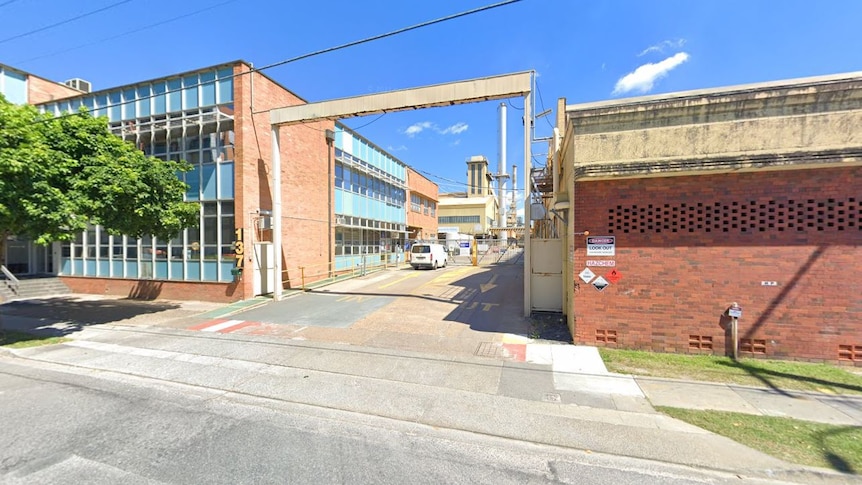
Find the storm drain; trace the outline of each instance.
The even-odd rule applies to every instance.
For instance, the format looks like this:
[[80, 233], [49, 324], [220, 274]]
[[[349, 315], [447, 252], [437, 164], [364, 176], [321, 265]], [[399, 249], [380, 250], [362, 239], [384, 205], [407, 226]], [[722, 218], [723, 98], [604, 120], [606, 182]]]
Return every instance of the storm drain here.
[[502, 350], [502, 345], [498, 343], [492, 342], [481, 342], [478, 346], [474, 354], [479, 357], [500, 358], [503, 356]]

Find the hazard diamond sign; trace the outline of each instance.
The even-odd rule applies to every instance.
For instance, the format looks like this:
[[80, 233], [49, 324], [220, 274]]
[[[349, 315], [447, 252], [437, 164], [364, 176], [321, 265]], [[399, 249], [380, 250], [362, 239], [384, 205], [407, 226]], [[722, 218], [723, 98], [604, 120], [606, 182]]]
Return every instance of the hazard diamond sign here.
[[614, 284], [618, 283], [621, 278], [622, 280], [622, 273], [615, 269], [608, 272], [605, 276], [605, 278], [609, 281]]

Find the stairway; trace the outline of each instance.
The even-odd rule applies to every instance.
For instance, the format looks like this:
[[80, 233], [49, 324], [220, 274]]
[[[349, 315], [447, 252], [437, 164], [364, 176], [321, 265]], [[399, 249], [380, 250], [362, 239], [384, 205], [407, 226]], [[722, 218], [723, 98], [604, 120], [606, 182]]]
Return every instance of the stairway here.
[[57, 277], [51, 276], [25, 276], [19, 277], [19, 285], [16, 292], [11, 289], [7, 283], [6, 279], [0, 275], [0, 302], [9, 301], [15, 299], [24, 299], [66, 294], [71, 293], [70, 289]]

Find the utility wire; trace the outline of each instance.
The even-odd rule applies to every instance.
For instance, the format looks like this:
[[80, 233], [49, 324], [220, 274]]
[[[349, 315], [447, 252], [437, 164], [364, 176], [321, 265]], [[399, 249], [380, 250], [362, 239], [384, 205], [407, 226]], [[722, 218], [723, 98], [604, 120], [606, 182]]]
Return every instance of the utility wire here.
[[[538, 82], [536, 79], [535, 84], [536, 90], [540, 101], [540, 105], [542, 109], [543, 113], [545, 110], [545, 108], [542, 97]], [[543, 117], [548, 123], [552, 130], [553, 130], [554, 126], [547, 117], [548, 116], [543, 116]]]
[[5, 6], [15, 2], [17, 0], [9, 0], [5, 2], [1, 4], [0, 3], [0, 8], [4, 7]]
[[[219, 79], [230, 79], [254, 73], [319, 55], [366, 43], [435, 24], [519, 2], [524, 0], [507, 0], [501, 2], [477, 8], [407, 27], [363, 39], [301, 55], [257, 68], [252, 68], [248, 71], [224, 77]], [[175, 93], [193, 87], [199, 87], [205, 84], [212, 84], [213, 80], [205, 83], [200, 82], [196, 84], [170, 90], [160, 93], [99, 107], [99, 110], [111, 108], [133, 103], [137, 101]], [[48, 118], [32, 123], [33, 124], [80, 115], [80, 112], [62, 114], [56, 117]], [[132, 0], [125, 0], [119, 3], [125, 3]], [[90, 109], [84, 112], [89, 113]]]
[[33, 30], [19, 34], [0, 40], [0, 44], [4, 43], [37, 33], [62, 25], [93, 15], [132, 1], [133, 0], [123, 0], [101, 8], [52, 24]]
[[179, 20], [187, 18], [225, 5], [233, 2], [237, 0], [228, 0], [223, 2], [181, 15], [174, 17], [115, 35], [87, 43], [42, 55], [15, 62], [12, 64], [25, 64], [33, 61], [66, 53], [71, 51], [105, 42], [136, 33]]

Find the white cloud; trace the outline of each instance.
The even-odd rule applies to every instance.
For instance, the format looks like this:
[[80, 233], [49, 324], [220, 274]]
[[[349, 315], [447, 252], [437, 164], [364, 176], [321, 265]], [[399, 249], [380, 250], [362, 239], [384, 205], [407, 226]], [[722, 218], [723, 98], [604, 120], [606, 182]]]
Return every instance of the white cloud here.
[[446, 128], [442, 130], [438, 130], [438, 132], [444, 135], [449, 134], [459, 134], [465, 131], [469, 128], [468, 124], [463, 122], [459, 122]]
[[408, 127], [404, 132], [407, 136], [412, 138], [417, 134], [423, 131], [423, 130], [431, 128], [434, 125], [430, 122], [427, 121], [423, 122], [416, 123]]
[[387, 147], [387, 151], [392, 152], [404, 151], [408, 150], [408, 146], [402, 145], [395, 147], [391, 145], [390, 145], [388, 146]]
[[665, 76], [672, 70], [689, 59], [689, 55], [684, 52], [680, 52], [657, 63], [648, 63], [640, 66], [632, 72], [619, 79], [616, 84], [612, 94], [617, 95], [635, 91], [642, 93], [646, 93], [652, 89], [656, 81]]
[[638, 57], [654, 52], [660, 53], [664, 53], [665, 49], [678, 49], [683, 47], [687, 40], [684, 39], [678, 39], [674, 41], [666, 40], [661, 42], [657, 44], [651, 46], [643, 50], [638, 56]]
[[463, 122], [456, 123], [446, 128], [441, 129], [435, 124], [429, 121], [426, 121], [415, 123], [407, 128], [403, 133], [411, 138], [425, 130], [430, 129], [442, 135], [454, 135], [461, 134], [469, 128], [469, 125]]

